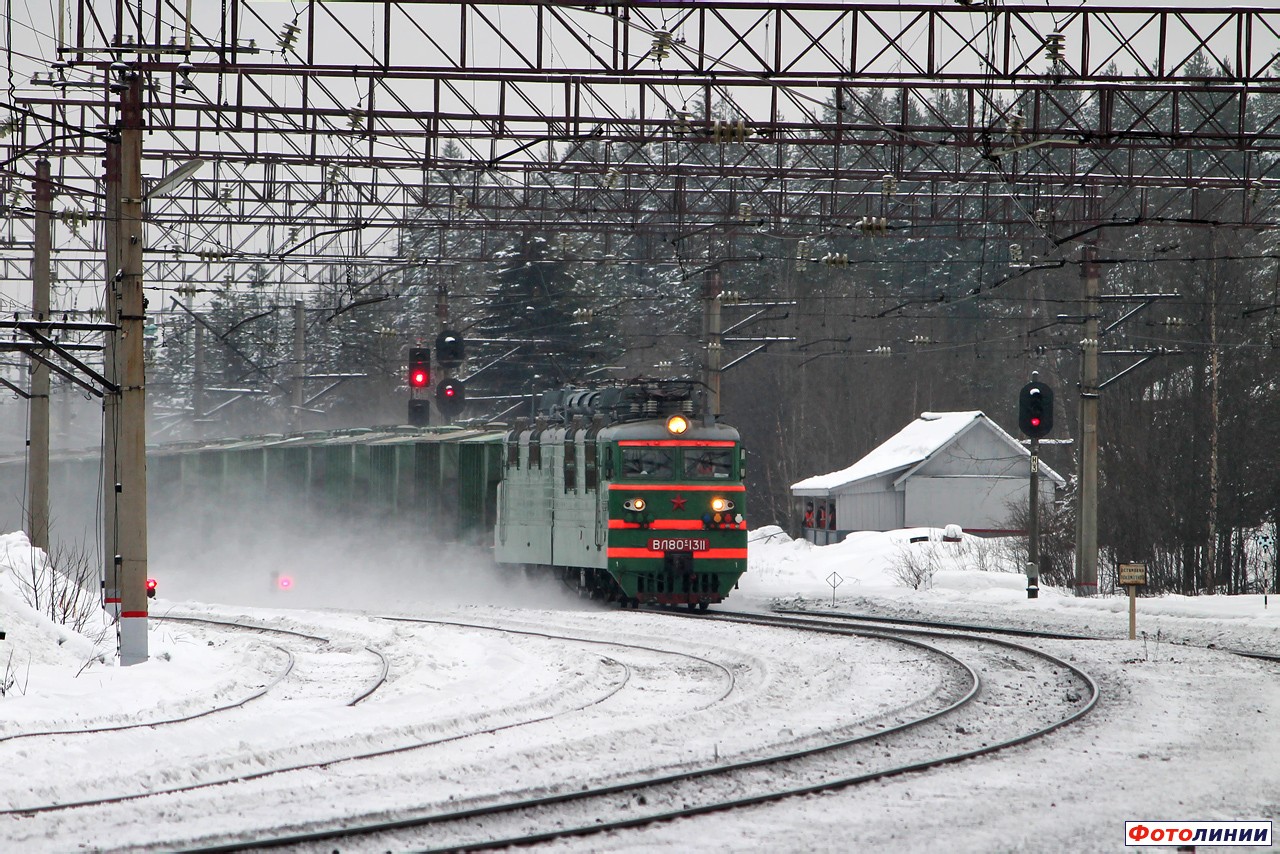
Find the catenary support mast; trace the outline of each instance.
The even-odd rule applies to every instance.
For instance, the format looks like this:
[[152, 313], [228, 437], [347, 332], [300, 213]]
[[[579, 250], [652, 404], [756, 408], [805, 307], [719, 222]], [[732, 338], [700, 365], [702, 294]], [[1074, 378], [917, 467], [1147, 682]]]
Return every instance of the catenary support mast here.
[[1092, 596], [1097, 594], [1098, 540], [1097, 536], [1098, 470], [1099, 343], [1100, 283], [1094, 247], [1087, 246], [1082, 249], [1082, 274], [1085, 290], [1085, 313], [1084, 336], [1081, 342], [1082, 376], [1079, 401], [1080, 412], [1079, 423], [1080, 436], [1079, 467], [1079, 504], [1077, 518], [1076, 569], [1076, 596]]
[[121, 369], [116, 453], [117, 457], [116, 510], [121, 598], [120, 633], [121, 665], [143, 663], [148, 659], [147, 536], [146, 513], [144, 320], [143, 271], [143, 207], [141, 169], [142, 153], [142, 75], [127, 73], [121, 107], [120, 149], [119, 248], [118, 356]]
[[[49, 366], [38, 360], [32, 360], [29, 412], [28, 457], [27, 531], [32, 545], [47, 552], [49, 548], [49, 529], [50, 371]], [[33, 298], [33, 313], [37, 321], [50, 321], [51, 202], [53, 197], [50, 162], [43, 158], [37, 161], [34, 185], [35, 226], [32, 268]]]

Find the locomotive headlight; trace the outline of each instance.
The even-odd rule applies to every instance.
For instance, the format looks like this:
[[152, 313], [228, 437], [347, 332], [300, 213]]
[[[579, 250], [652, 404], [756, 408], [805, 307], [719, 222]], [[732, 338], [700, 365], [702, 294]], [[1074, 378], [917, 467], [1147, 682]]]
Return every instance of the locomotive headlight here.
[[689, 421], [684, 415], [676, 414], [671, 416], [667, 419], [666, 426], [668, 432], [674, 435], [679, 435], [685, 433], [689, 427]]
[[623, 506], [625, 510], [633, 512], [641, 512], [646, 508], [647, 504], [645, 500], [641, 497], [637, 497], [625, 500]]
[[711, 509], [717, 513], [722, 513], [733, 508], [734, 506], [733, 502], [723, 497], [716, 497], [711, 500]]

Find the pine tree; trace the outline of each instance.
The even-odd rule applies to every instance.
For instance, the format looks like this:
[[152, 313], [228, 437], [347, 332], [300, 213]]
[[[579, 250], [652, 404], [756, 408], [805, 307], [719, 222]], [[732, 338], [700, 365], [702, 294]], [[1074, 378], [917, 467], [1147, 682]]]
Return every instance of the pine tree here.
[[547, 239], [526, 233], [509, 251], [499, 253], [497, 276], [476, 307], [481, 319], [473, 323], [468, 337], [494, 340], [493, 347], [503, 352], [517, 347], [519, 351], [484, 371], [484, 387], [498, 394], [525, 394], [580, 380], [592, 369], [602, 366], [617, 348], [607, 342], [581, 280], [575, 275], [570, 262], [553, 257]]

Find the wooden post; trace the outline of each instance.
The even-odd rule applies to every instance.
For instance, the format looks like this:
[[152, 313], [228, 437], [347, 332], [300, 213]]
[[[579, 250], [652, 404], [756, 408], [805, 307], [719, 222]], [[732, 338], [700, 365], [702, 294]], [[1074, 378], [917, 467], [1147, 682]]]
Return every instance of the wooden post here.
[[1129, 640], [1136, 640], [1136, 591], [1137, 587], [1146, 583], [1146, 564], [1120, 564], [1118, 575], [1119, 583], [1127, 588], [1129, 597]]

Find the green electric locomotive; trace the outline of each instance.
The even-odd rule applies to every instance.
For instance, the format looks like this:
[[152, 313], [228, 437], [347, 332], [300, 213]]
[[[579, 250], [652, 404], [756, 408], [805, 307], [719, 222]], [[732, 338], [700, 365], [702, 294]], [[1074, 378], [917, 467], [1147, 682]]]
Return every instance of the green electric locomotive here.
[[696, 389], [690, 381], [640, 381], [613, 388], [561, 390], [543, 395], [537, 418], [519, 421], [504, 439], [504, 466], [496, 500], [495, 560], [555, 573], [585, 596], [619, 602], [625, 607], [641, 604], [683, 605], [703, 609], [725, 598], [746, 569], [747, 547], [743, 477], [744, 455], [737, 430], [698, 413]]

